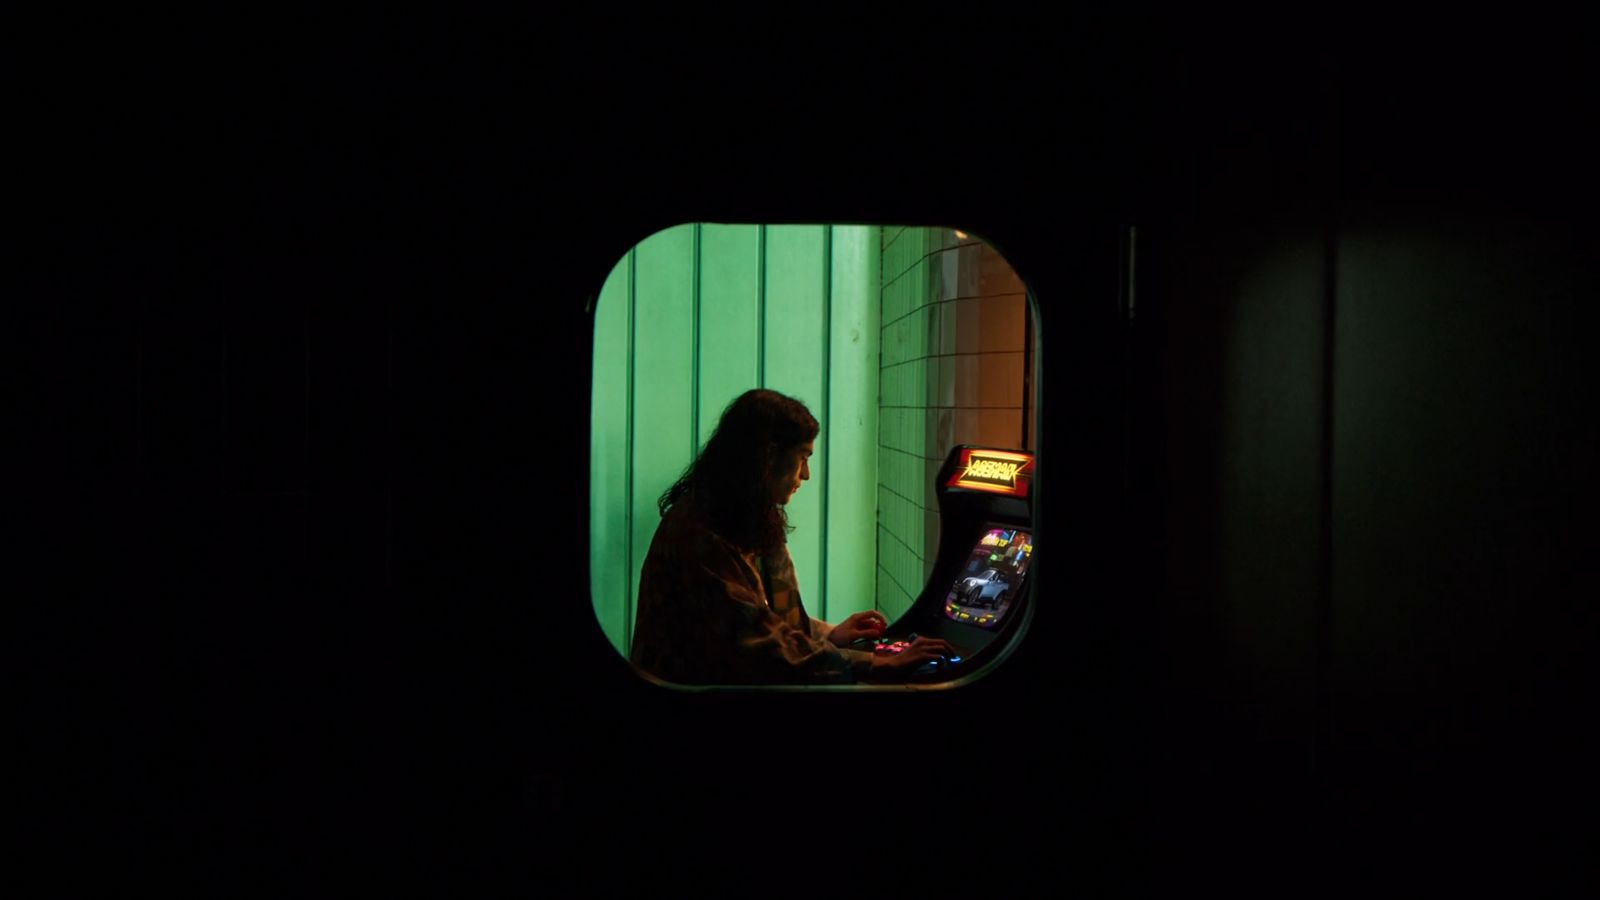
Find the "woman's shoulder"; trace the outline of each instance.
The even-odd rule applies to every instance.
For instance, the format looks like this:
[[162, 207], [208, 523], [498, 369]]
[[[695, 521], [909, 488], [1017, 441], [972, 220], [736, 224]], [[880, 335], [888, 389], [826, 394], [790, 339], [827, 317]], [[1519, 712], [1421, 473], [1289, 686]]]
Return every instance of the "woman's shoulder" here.
[[663, 515], [653, 543], [669, 547], [678, 552], [725, 553], [732, 549], [731, 545], [717, 533], [706, 516], [691, 501], [680, 501], [668, 509]]
[[709, 530], [709, 523], [698, 507], [690, 500], [684, 499], [676, 502], [662, 513], [659, 529], [668, 531]]

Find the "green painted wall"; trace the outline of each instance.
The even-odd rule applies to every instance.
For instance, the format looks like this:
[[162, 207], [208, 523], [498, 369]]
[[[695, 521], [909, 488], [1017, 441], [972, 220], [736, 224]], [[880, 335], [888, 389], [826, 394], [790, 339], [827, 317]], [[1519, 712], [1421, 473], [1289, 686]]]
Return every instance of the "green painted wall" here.
[[821, 422], [811, 481], [790, 506], [791, 544], [803, 595], [812, 614], [832, 622], [874, 605], [877, 560], [875, 527], [878, 473], [879, 229], [872, 226], [769, 226], [696, 223], [669, 228], [642, 241], [620, 260], [601, 289], [596, 310], [591, 443], [591, 590], [597, 621], [620, 653], [629, 646], [639, 572], [659, 518], [655, 501], [693, 458], [727, 403], [750, 387], [769, 387], [801, 398]]

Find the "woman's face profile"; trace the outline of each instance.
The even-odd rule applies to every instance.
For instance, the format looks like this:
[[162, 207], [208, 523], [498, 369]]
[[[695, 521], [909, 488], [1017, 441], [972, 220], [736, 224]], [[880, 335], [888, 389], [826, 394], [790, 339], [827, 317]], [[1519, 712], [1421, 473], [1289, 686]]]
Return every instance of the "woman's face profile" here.
[[809, 441], [798, 447], [780, 450], [773, 463], [770, 476], [770, 486], [773, 502], [779, 505], [786, 505], [799, 489], [802, 482], [810, 479], [809, 460], [814, 450], [814, 441]]

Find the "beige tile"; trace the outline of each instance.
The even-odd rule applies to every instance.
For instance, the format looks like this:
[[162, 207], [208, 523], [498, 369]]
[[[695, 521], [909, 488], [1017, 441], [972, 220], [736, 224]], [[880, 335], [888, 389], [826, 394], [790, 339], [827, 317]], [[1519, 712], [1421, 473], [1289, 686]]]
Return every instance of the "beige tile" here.
[[978, 442], [995, 448], [1014, 449], [1021, 448], [1021, 409], [986, 409], [979, 411]]
[[957, 305], [953, 302], [940, 302], [936, 307], [940, 321], [939, 330], [939, 341], [933, 352], [946, 355], [955, 353], [957, 348], [958, 327], [957, 312]]
[[981, 301], [975, 297], [951, 301], [955, 308], [956, 326], [957, 330], [954, 351], [958, 353], [973, 353], [979, 351], [983, 324]]
[[978, 269], [977, 292], [985, 296], [1010, 293], [1025, 293], [1025, 288], [1020, 276], [995, 249], [983, 244], [977, 261]]
[[952, 439], [955, 445], [981, 443], [979, 410], [972, 408], [958, 408], [953, 411], [954, 415]]
[[963, 245], [954, 252], [959, 255], [958, 272], [958, 280], [955, 297], [975, 297], [981, 294], [980, 286], [981, 262], [982, 255], [987, 249], [985, 245], [979, 244]]
[[953, 361], [954, 375], [954, 407], [977, 407], [983, 405], [981, 401], [981, 354], [963, 354], [949, 358]]
[[936, 301], [945, 301], [953, 299], [959, 295], [960, 277], [960, 251], [955, 249], [941, 251], [930, 257], [930, 297]]
[[979, 354], [976, 358], [979, 362], [979, 405], [986, 407], [1023, 407], [1023, 374], [1024, 354], [1020, 352]]
[[987, 297], [982, 300], [982, 330], [978, 340], [978, 349], [982, 352], [1022, 351], [1024, 347], [1024, 317], [1026, 313], [1025, 296], [1018, 294], [1005, 296]]

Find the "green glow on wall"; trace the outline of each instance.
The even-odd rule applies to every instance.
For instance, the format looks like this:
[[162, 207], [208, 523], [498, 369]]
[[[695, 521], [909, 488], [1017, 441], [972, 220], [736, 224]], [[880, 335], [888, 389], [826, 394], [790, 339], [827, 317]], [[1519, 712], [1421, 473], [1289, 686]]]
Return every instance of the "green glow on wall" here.
[[806, 606], [816, 617], [835, 622], [854, 612], [874, 608], [878, 439], [879, 229], [875, 226], [771, 226], [695, 223], [672, 227], [643, 240], [618, 262], [600, 291], [596, 311], [591, 448], [591, 590], [597, 621], [623, 655], [629, 645], [639, 571], [659, 518], [655, 501], [691, 461], [727, 403], [748, 388], [766, 387], [798, 396], [821, 421], [811, 481], [790, 506], [791, 545]]

